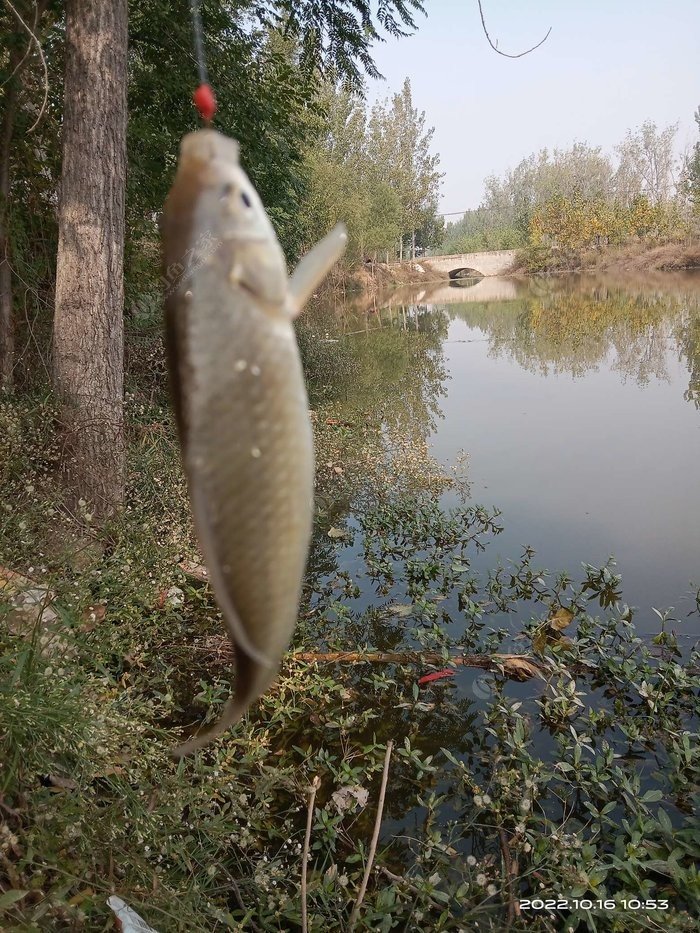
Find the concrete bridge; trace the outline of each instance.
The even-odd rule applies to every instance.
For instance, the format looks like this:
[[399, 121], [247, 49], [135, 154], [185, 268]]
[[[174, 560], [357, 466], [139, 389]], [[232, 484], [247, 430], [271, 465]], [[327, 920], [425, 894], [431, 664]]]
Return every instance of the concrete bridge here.
[[453, 255], [424, 257], [416, 261], [427, 270], [432, 269], [443, 274], [448, 273], [451, 279], [466, 274], [468, 270], [481, 276], [497, 276], [507, 274], [515, 260], [516, 250], [496, 250]]

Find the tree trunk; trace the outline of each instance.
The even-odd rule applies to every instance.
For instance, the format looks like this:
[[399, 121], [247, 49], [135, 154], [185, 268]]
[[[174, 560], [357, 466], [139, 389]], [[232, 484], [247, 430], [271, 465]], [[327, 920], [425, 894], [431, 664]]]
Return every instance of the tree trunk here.
[[403, 260], [403, 235], [402, 235], [399, 240], [399, 261], [402, 262]]
[[[4, 105], [0, 122], [0, 390], [11, 389], [13, 378], [14, 348], [14, 331], [11, 256], [11, 243], [9, 231], [10, 186], [10, 157], [18, 90], [18, 75], [16, 74], [7, 82], [4, 98]], [[9, 66], [10, 75], [18, 67], [22, 53], [20, 49], [14, 49], [10, 57]]]
[[415, 261], [416, 253], [416, 233], [414, 229], [412, 232], [412, 244], [411, 248], [412, 252], [412, 260]]
[[66, 53], [62, 172], [53, 341], [54, 384], [61, 403], [64, 475], [69, 491], [86, 499], [98, 515], [109, 514], [122, 503], [124, 488], [123, 361], [123, 264], [126, 164], [127, 0], [66, 0]]

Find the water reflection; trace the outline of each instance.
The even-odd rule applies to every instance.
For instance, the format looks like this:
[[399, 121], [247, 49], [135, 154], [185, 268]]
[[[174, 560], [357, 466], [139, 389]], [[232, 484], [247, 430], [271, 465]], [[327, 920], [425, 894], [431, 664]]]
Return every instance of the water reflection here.
[[[623, 573], [626, 598], [654, 620], [651, 607], [674, 605], [682, 613], [691, 580], [700, 582], [700, 526], [696, 519], [700, 502], [696, 465], [700, 458], [700, 275], [678, 273], [641, 279], [624, 280], [586, 276], [524, 280], [483, 279], [470, 285], [440, 284], [417, 289], [398, 289], [385, 296], [365, 296], [317, 310], [318, 319], [354, 356], [357, 368], [338, 407], [339, 418], [361, 419], [369, 434], [384, 441], [385, 453], [399, 434], [408, 438], [408, 450], [427, 449], [443, 464], [454, 463], [461, 450], [467, 451], [474, 500], [502, 510], [505, 529], [489, 561], [516, 559], [525, 543], [534, 546], [543, 565], [575, 573], [583, 560], [600, 565], [614, 553]], [[323, 491], [335, 522], [349, 519], [373, 481], [371, 472], [358, 473], [338, 497], [337, 483], [331, 480]], [[359, 565], [359, 543], [340, 553], [340, 568], [354, 573]], [[320, 549], [332, 560], [326, 539]]]
[[604, 365], [620, 373], [623, 379], [631, 378], [643, 385], [653, 378], [668, 380], [666, 364], [667, 348], [681, 304], [676, 296], [635, 295], [621, 289], [593, 288], [566, 292], [561, 288], [535, 297], [525, 297], [508, 304], [498, 303], [464, 305], [451, 309], [451, 316], [460, 318], [469, 326], [483, 331], [490, 339], [490, 351], [494, 357], [505, 356], [515, 361], [526, 370], [544, 375], [568, 373], [579, 377]]

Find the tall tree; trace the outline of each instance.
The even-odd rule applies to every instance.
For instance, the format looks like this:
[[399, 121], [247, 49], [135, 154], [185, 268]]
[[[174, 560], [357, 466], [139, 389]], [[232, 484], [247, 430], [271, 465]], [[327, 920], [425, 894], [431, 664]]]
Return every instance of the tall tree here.
[[439, 156], [430, 152], [434, 128], [426, 128], [426, 117], [413, 106], [410, 80], [406, 77], [401, 91], [393, 96], [391, 103], [379, 103], [373, 108], [369, 125], [369, 155], [398, 196], [401, 206], [401, 237], [400, 250], [402, 254], [404, 235], [411, 237], [412, 254], [415, 258], [416, 232], [422, 227], [427, 227], [435, 216], [442, 173], [438, 170]]
[[363, 99], [357, 93], [329, 81], [319, 96], [318, 105], [324, 116], [325, 134], [314, 140], [308, 148], [306, 159], [308, 178], [307, 194], [302, 205], [301, 224], [305, 230], [309, 244], [325, 234], [338, 220], [343, 220], [348, 228], [349, 242], [346, 259], [351, 262], [393, 249], [400, 230], [399, 224], [401, 209], [397, 195], [382, 174], [382, 167], [373, 161], [367, 145], [366, 113]]
[[99, 515], [109, 513], [122, 503], [124, 486], [123, 361], [123, 261], [126, 170], [127, 0], [67, 0], [62, 172], [53, 341], [54, 385], [61, 404], [65, 472], [70, 489], [90, 502]]
[[628, 130], [626, 137], [616, 149], [619, 159], [619, 165], [616, 177], [618, 192], [618, 200], [628, 206], [637, 194], [644, 194], [654, 203], [667, 201], [673, 196], [675, 180], [674, 174], [675, 166], [674, 145], [679, 123], [669, 125], [660, 131], [652, 121], [647, 120], [634, 132]]

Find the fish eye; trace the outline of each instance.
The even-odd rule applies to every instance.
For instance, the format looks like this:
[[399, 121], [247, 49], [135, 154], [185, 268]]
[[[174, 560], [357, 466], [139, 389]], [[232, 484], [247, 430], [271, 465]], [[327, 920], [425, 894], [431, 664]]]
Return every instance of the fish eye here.
[[246, 192], [241, 192], [241, 199], [246, 207], [250, 208], [252, 205], [251, 199], [250, 198]]

